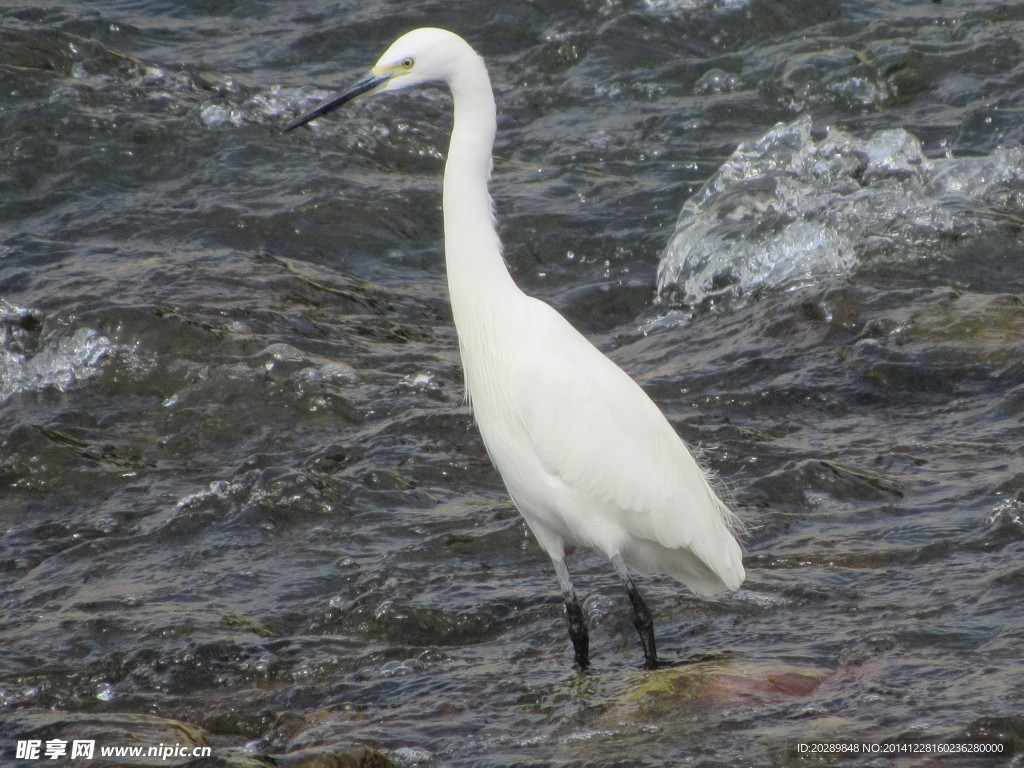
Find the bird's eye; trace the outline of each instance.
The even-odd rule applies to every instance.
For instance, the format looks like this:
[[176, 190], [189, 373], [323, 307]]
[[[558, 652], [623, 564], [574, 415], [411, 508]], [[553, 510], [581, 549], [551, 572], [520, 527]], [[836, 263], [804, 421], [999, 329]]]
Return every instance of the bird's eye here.
[[411, 69], [414, 65], [414, 59], [410, 57], [411, 58], [406, 58], [402, 60], [401, 65], [405, 70]]

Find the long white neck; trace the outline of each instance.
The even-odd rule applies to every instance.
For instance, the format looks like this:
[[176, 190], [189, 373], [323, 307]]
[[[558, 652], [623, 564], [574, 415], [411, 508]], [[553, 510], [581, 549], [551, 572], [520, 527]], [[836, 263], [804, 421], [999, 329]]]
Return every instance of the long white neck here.
[[484, 62], [477, 54], [469, 52], [449, 82], [454, 102], [454, 120], [443, 184], [444, 235], [448, 285], [456, 328], [464, 344], [486, 322], [496, 304], [512, 300], [520, 294], [503, 261], [501, 244], [496, 229], [492, 202], [487, 188], [492, 166], [492, 152], [496, 129], [495, 102]]

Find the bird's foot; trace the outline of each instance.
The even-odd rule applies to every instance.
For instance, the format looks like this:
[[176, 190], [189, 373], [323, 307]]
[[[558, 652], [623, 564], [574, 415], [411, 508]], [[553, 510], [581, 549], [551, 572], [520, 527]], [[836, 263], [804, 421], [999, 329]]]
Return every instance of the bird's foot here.
[[646, 658], [642, 668], [648, 670], [654, 670], [668, 668], [681, 667], [693, 664], [698, 664], [713, 661], [720, 661], [727, 656], [727, 654], [717, 653], [706, 653], [692, 655], [688, 657], [679, 659]]
[[644, 670], [654, 670], [677, 666], [681, 662], [657, 658], [646, 658], [642, 667]]

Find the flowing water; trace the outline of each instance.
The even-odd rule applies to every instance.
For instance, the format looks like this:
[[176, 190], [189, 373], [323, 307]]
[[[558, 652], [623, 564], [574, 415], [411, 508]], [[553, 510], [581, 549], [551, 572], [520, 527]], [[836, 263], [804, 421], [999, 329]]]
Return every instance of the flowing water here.
[[[122, 765], [315, 765], [369, 764], [463, 766], [1020, 765], [1024, 757], [1024, 449], [1024, 2], [1013, 0], [556, 0], [552, 2], [270, 2], [263, 0], [97, 0], [5, 4], [0, 10], [0, 747], [3, 764], [107, 764], [113, 758], [16, 760], [19, 741], [94, 740], [100, 745], [210, 745], [210, 758], [120, 759]], [[575, 672], [552, 568], [509, 502], [465, 407], [441, 249], [440, 180], [450, 121], [450, 98], [439, 89], [368, 99], [286, 136], [282, 124], [362, 73], [400, 32], [427, 24], [461, 31], [488, 60], [500, 113], [493, 188], [509, 266], [523, 289], [552, 303], [645, 387], [718, 479], [745, 519], [746, 583], [738, 593], [698, 600], [665, 576], [643, 577], [664, 657], [691, 663], [645, 673], [628, 603], [608, 562], [584, 551], [569, 559], [592, 627], [592, 672]], [[845, 756], [805, 752], [813, 739], [863, 751]], [[999, 757], [936, 750], [997, 745]]]

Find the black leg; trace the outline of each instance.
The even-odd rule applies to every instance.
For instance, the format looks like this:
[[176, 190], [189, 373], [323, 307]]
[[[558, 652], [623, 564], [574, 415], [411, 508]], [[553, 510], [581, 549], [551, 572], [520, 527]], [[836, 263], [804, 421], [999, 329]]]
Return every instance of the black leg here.
[[658, 664], [652, 617], [646, 604], [635, 585], [631, 579], [625, 584], [634, 610], [634, 624], [640, 636], [645, 658], [644, 668], [649, 669], [656, 669]]
[[584, 615], [580, 604], [574, 592], [566, 601], [565, 606], [570, 638], [573, 645], [576, 665], [582, 670], [589, 666], [589, 635]]
[[576, 665], [582, 670], [586, 669], [589, 665], [589, 637], [585, 617], [580, 603], [571, 582], [564, 560], [553, 560], [564, 601], [568, 625], [569, 635], [573, 645]]
[[611, 560], [628, 593], [634, 612], [634, 624], [640, 636], [645, 658], [644, 669], [655, 669], [660, 665], [657, 656], [652, 617], [647, 605], [628, 572], [620, 555], [616, 554]]

